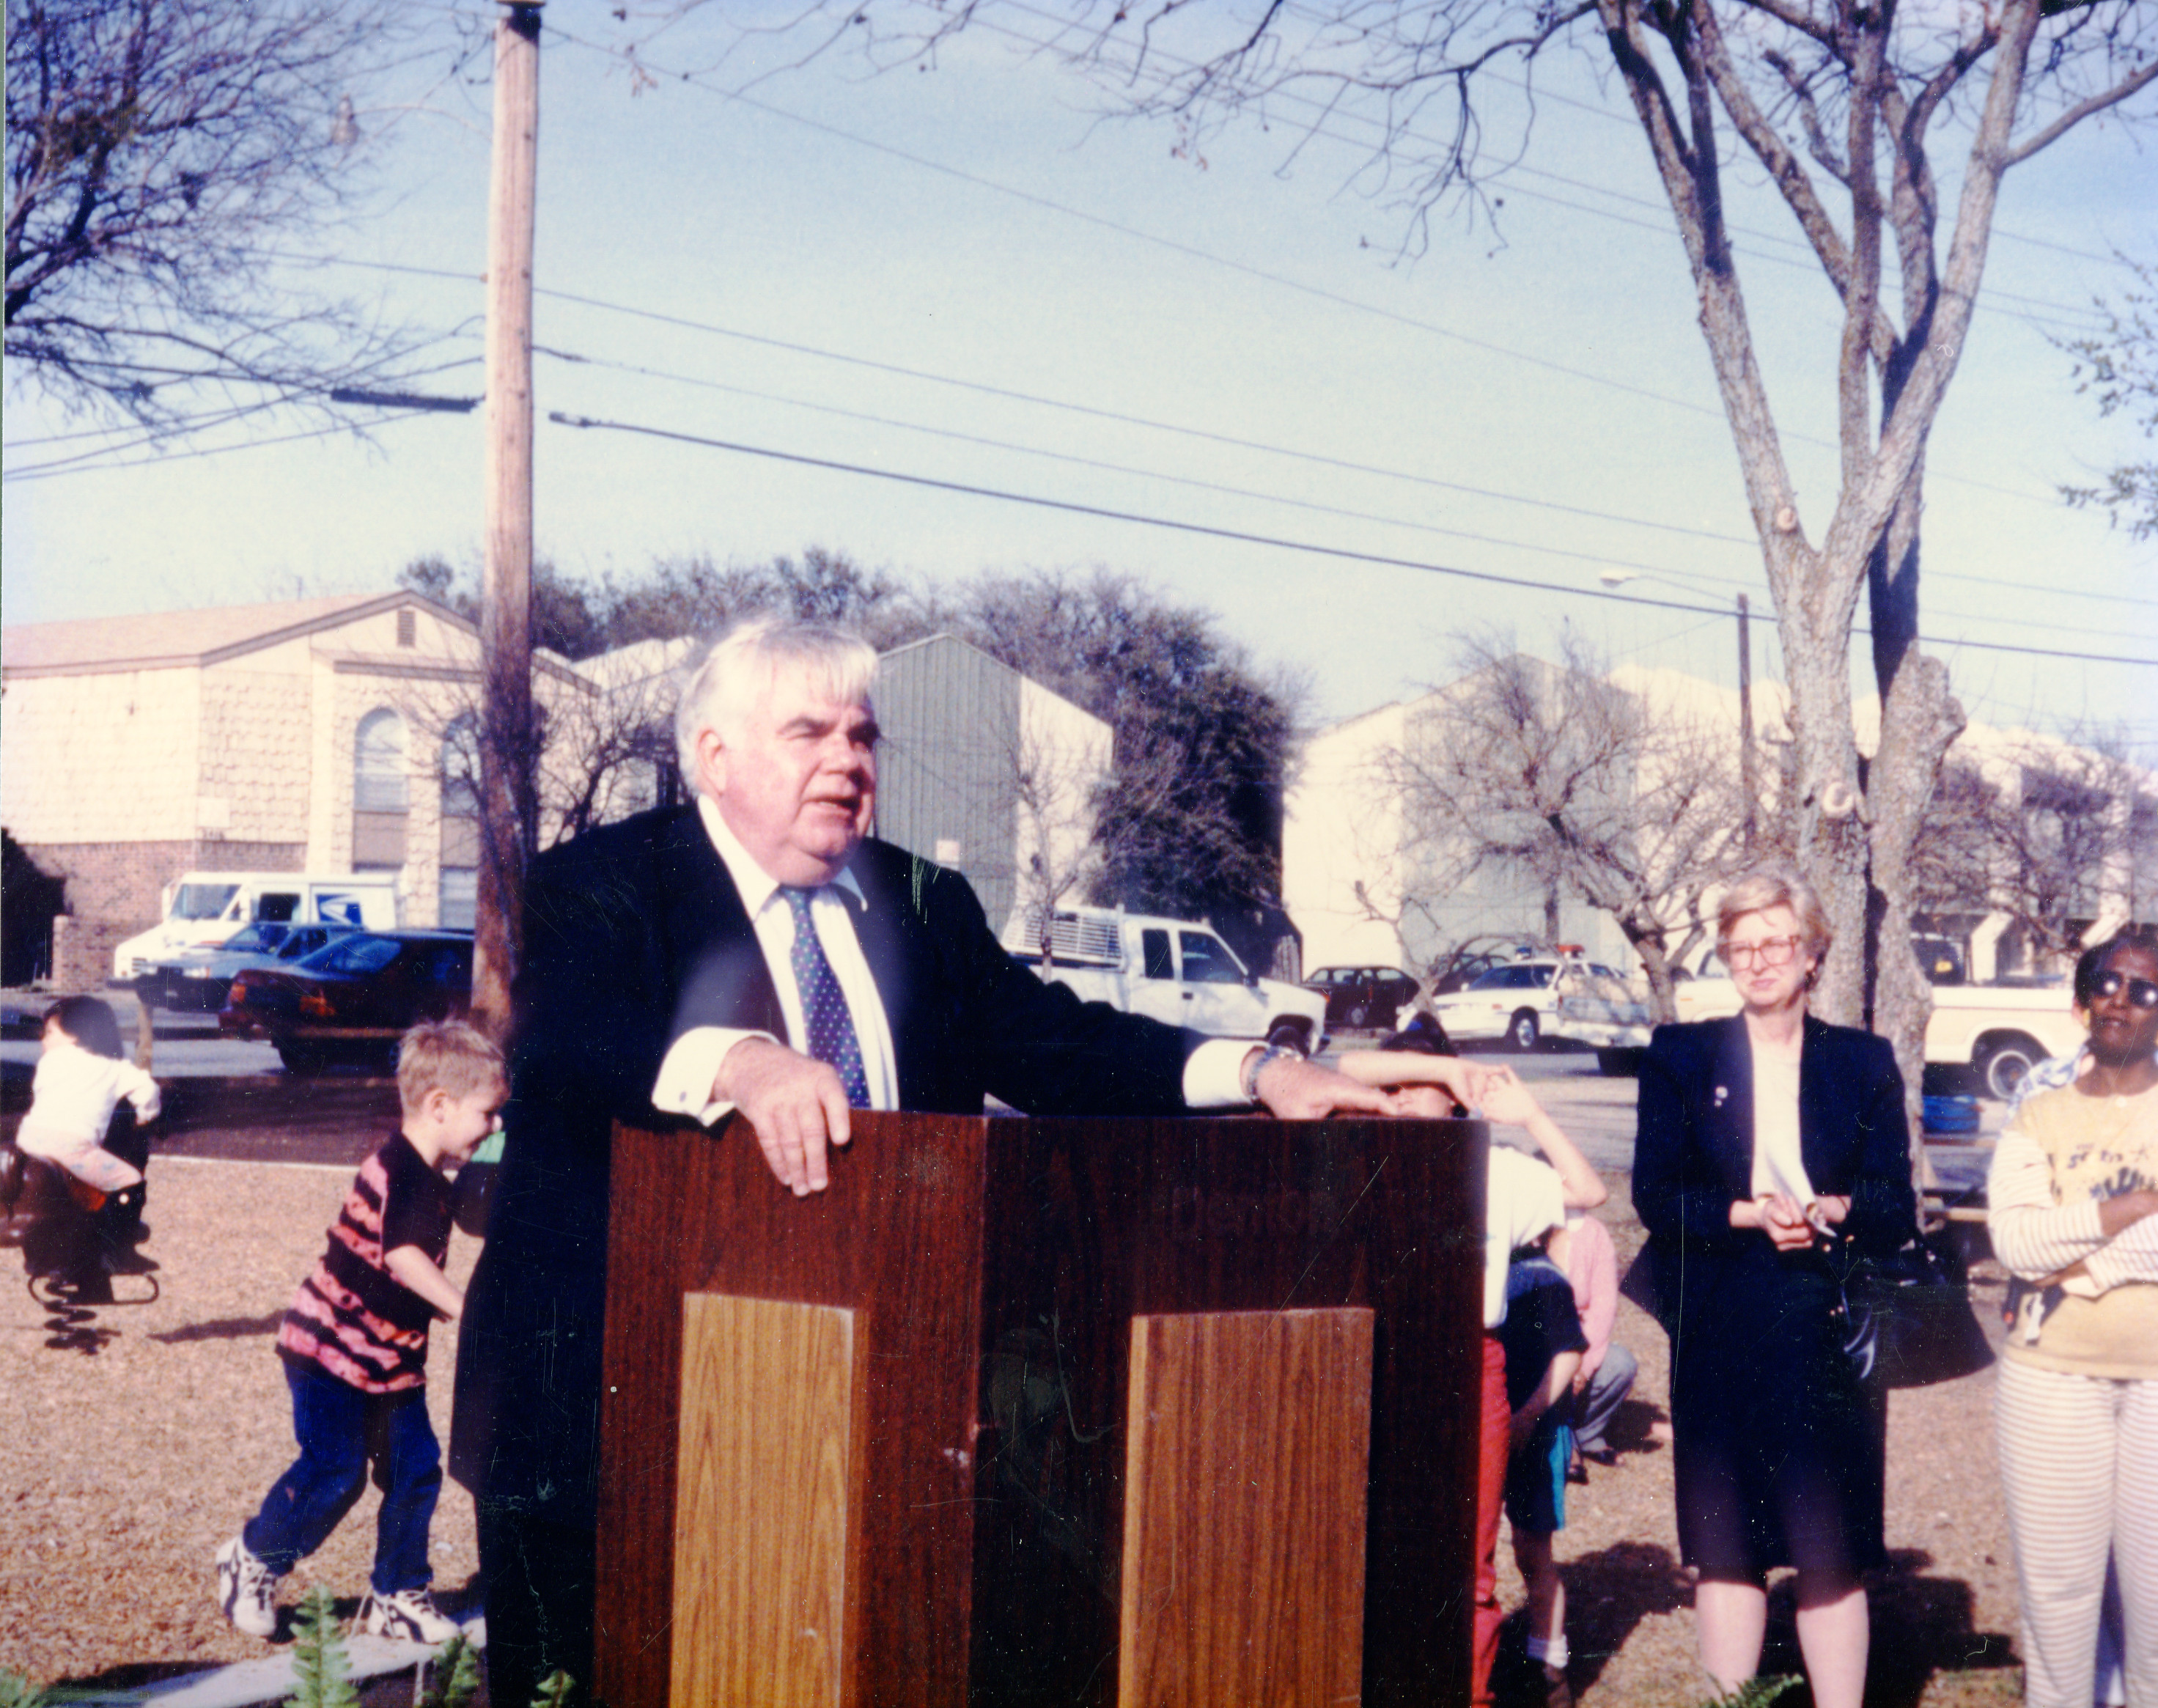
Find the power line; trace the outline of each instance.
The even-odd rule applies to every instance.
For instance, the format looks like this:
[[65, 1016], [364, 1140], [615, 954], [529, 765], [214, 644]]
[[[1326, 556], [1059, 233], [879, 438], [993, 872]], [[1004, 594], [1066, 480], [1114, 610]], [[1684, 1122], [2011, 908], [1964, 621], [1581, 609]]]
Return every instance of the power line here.
[[[653, 426], [550, 411], [549, 420], [574, 428], [617, 431], [886, 481], [1246, 544], [1526, 589], [1703, 615], [1729, 615], [1713, 607], [1599, 589], [1589, 589], [1275, 536], [882, 469]], [[1956, 637], [1933, 644], [2091, 663], [2158, 667], [2158, 659], [2100, 655]], [[1854, 625], [1853, 635], [1870, 635], [1870, 630]]]
[[[1605, 511], [1444, 479], [1427, 474], [1286, 447], [1192, 426], [1161, 421], [756, 333], [711, 322], [565, 291], [535, 286], [536, 295], [605, 312], [925, 383], [1338, 469], [1560, 513], [1758, 550], [1755, 538]], [[2019, 591], [2144, 606], [2158, 605], [2158, 601], [2124, 594], [2073, 589], [1933, 569], [1928, 579], [1967, 582], [1991, 590]], [[338, 265], [470, 284], [479, 282], [479, 275], [421, 265], [338, 258]], [[652, 370], [555, 351], [563, 358], [651, 374]], [[656, 376], [725, 390], [746, 390], [665, 372]], [[777, 398], [805, 408], [824, 408], [800, 400]], [[1679, 573], [1651, 565], [1656, 574]], [[943, 430], [917, 426], [913, 430], [934, 433]]]
[[[1660, 218], [1645, 220], [1512, 185], [1510, 192], [1668, 236], [1677, 235], [1669, 204], [1515, 162], [1504, 168], [1505, 175], [1536, 178], [1649, 211]], [[1266, 91], [1264, 99], [1319, 115], [1306, 126], [1307, 134], [1355, 148], [1391, 147], [1391, 137], [1385, 123], [1358, 111], [1278, 88]], [[1809, 243], [1787, 234], [1727, 222], [1727, 232], [1795, 251], [1788, 256], [1737, 246], [1740, 254], [1818, 276], [1818, 261]], [[2032, 297], [1993, 285], [1981, 285], [1980, 297], [2037, 309], [2095, 319], [2095, 310]], [[1058, 52], [1054, 44], [979, 17], [971, 25], [1038, 51]], [[1633, 128], [1635, 122], [1623, 115], [1544, 90], [1534, 98], [1553, 100]], [[1063, 20], [1020, 0], [1005, 0], [1005, 8], [1061, 28]], [[1154, 44], [1145, 58], [1192, 71], [1202, 69], [1197, 62], [1167, 53]], [[1345, 123], [1378, 135], [1377, 144], [1355, 141], [1328, 126]], [[1528, 83], [1486, 67], [1482, 75], [1505, 85], [1528, 91]], [[1131, 59], [1117, 62], [1116, 68], [1134, 82], [1142, 75], [1139, 61]], [[2034, 315], [2001, 306], [1994, 311], [2035, 324], [2042, 324]], [[1157, 70], [1148, 75], [1157, 91], [1171, 86], [1172, 77]], [[1431, 146], [1434, 139], [1422, 136], [1412, 124], [1403, 124], [1400, 134]]]
[[[1694, 402], [1464, 334], [1432, 323], [1147, 231], [782, 108], [705, 80], [706, 73], [665, 71], [667, 76], [731, 102], [929, 171], [1119, 235], [1307, 296], [1502, 357], [1718, 421], [1724, 417], [1721, 408]], [[2029, 502], [2046, 502], [2029, 493], [1939, 471], [1938, 479]], [[570, 44], [608, 55], [612, 51], [549, 23], [545, 28]], [[1784, 439], [1830, 450], [1840, 449], [1834, 441], [1782, 429]], [[656, 69], [642, 60], [638, 63], [649, 74]]]
[[[1262, 453], [1539, 509], [1758, 550], [1758, 541], [1749, 536], [1619, 514], [1446, 480], [1437, 477], [1286, 447], [1200, 428], [1140, 416], [769, 337], [658, 311], [636, 307], [575, 293], [538, 287], [543, 297], [873, 371]], [[2078, 591], [2053, 585], [2024, 583], [1944, 570], [1928, 572], [1936, 579], [1968, 581], [1990, 588], [2015, 590], [2148, 606], [2158, 601], [2130, 595]]]
[[[1253, 502], [1278, 504], [1332, 516], [1698, 582], [1763, 596], [1765, 584], [1673, 570], [1665, 565], [1551, 546], [1212, 482], [885, 416], [689, 375], [537, 346], [535, 351], [579, 366], [599, 367], [695, 388], [771, 402], [838, 418], [909, 431], [994, 450], [1172, 484]], [[2104, 628], [1942, 609], [1938, 616], [1963, 621], [2014, 623], [2020, 627], [2119, 638], [2118, 627]]]
[[[230, 445], [200, 447], [155, 456], [94, 464], [77, 464], [75, 459], [66, 459], [65, 464], [42, 464], [26, 469], [7, 471], [0, 480], [10, 483], [82, 473], [153, 466], [348, 433], [356, 430], [349, 425], [334, 424], [326, 426], [267, 438], [250, 440]], [[432, 411], [409, 410], [386, 415], [371, 425], [381, 426], [416, 418]]]

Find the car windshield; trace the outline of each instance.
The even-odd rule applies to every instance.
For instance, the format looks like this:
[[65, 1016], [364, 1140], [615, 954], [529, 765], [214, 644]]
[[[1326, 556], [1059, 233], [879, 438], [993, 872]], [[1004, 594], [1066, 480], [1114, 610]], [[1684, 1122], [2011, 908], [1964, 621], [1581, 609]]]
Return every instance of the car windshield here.
[[224, 952], [261, 952], [275, 947], [285, 936], [287, 927], [276, 924], [256, 924], [244, 927], [229, 938], [222, 947]]
[[1244, 972], [1224, 945], [1207, 933], [1185, 931], [1179, 933], [1184, 980], [1188, 983], [1242, 983]]
[[239, 890], [238, 884], [182, 884], [174, 898], [170, 916], [175, 919], [190, 921], [214, 920], [219, 916]]
[[301, 966], [308, 971], [362, 973], [379, 971], [396, 957], [400, 946], [395, 939], [362, 935], [332, 944], [302, 962]]

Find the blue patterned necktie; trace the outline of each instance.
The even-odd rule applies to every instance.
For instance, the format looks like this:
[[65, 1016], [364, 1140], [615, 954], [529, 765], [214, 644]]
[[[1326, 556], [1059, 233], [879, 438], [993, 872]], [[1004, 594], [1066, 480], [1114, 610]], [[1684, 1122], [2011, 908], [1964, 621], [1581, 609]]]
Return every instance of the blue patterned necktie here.
[[778, 891], [789, 906], [795, 925], [790, 960], [804, 1014], [809, 1054], [834, 1068], [839, 1072], [850, 1107], [866, 1108], [870, 1103], [865, 1067], [857, 1035], [843, 992], [824, 953], [811, 915], [812, 890], [782, 885]]

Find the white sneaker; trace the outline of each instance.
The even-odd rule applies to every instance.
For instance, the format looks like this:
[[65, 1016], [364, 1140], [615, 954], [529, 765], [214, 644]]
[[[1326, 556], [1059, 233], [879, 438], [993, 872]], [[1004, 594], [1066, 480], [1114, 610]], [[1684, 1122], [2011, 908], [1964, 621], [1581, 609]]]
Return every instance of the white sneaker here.
[[435, 1645], [461, 1633], [462, 1626], [436, 1608], [428, 1589], [422, 1587], [383, 1596], [370, 1592], [358, 1618], [359, 1628], [367, 1634], [385, 1636]]
[[219, 1603], [224, 1614], [240, 1632], [268, 1639], [275, 1635], [277, 1623], [275, 1600], [276, 1576], [237, 1535], [221, 1546], [216, 1556]]

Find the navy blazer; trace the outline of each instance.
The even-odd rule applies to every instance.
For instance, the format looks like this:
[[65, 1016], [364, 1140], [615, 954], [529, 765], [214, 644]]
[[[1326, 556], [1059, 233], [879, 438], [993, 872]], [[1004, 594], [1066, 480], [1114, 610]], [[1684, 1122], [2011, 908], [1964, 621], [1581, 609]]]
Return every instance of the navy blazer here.
[[[1751, 1048], [1743, 1016], [1658, 1028], [1641, 1069], [1633, 1188], [1634, 1205], [1649, 1236], [1653, 1273], [1676, 1274], [1675, 1258], [1736, 1254], [1765, 1236], [1729, 1226], [1731, 1205], [1752, 1196], [1753, 1087]], [[1867, 1032], [1831, 1025], [1808, 1015], [1804, 1021], [1799, 1080], [1800, 1153], [1816, 1194], [1849, 1196], [1852, 1207], [1841, 1231], [1861, 1254], [1896, 1250], [1917, 1227], [1902, 1084], [1889, 1043]], [[1665, 1295], [1657, 1312], [1669, 1327], [1680, 1302]]]
[[[591, 1524], [612, 1123], [666, 1126], [650, 1096], [666, 1051], [685, 1031], [703, 1025], [786, 1032], [777, 992], [741, 896], [692, 806], [651, 812], [584, 834], [540, 856], [527, 880], [504, 1156], [461, 1331], [451, 1468], [462, 1482], [576, 1525]], [[854, 913], [858, 937], [891, 1025], [901, 1108], [979, 1114], [985, 1092], [1036, 1114], [1152, 1115], [1182, 1112], [1183, 1065], [1198, 1038], [1045, 984], [1001, 949], [964, 878], [875, 839], [864, 841], [849, 864], [866, 900]]]

